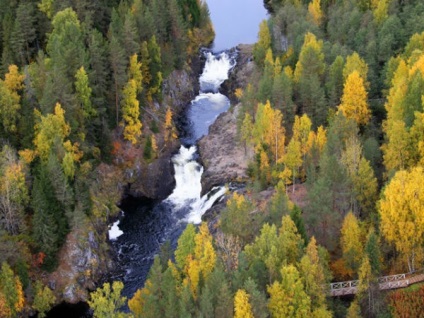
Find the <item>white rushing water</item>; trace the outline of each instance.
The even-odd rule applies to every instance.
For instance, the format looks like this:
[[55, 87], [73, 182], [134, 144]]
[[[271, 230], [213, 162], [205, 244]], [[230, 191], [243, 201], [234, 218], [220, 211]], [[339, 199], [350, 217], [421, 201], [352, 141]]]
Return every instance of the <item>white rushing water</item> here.
[[[227, 190], [225, 186], [215, 187], [208, 193], [201, 197], [202, 186], [201, 185], [201, 179], [203, 172], [203, 167], [195, 160], [197, 151], [196, 145], [188, 148], [181, 146], [179, 153], [174, 156], [172, 160], [174, 165], [176, 186], [172, 194], [165, 200], [170, 203], [177, 209], [184, 209], [188, 211], [183, 221], [196, 224], [201, 223], [201, 218], [206, 211], [220, 198], [224, 195]], [[227, 110], [230, 105], [228, 98], [224, 95], [218, 92], [221, 85], [228, 77], [229, 72], [235, 65], [235, 57], [223, 52], [216, 56], [207, 51], [206, 58], [207, 58], [203, 72], [199, 79], [201, 90], [196, 98], [192, 102], [190, 108], [189, 117], [196, 119], [192, 126], [193, 142], [197, 141], [200, 137], [207, 133], [208, 128], [220, 113]]]
[[226, 186], [217, 187], [213, 188], [209, 193], [201, 197], [201, 192], [202, 188], [201, 183], [201, 178], [203, 171], [203, 167], [194, 159], [197, 150], [195, 146], [188, 148], [181, 146], [179, 153], [172, 158], [174, 165], [176, 186], [173, 192], [166, 200], [174, 206], [176, 210], [183, 209], [187, 211], [186, 216], [183, 221], [190, 223], [199, 224], [204, 213], [221, 197], [226, 193]]
[[123, 232], [119, 227], [119, 225], [120, 221], [118, 219], [117, 221], [113, 223], [108, 232], [109, 234], [109, 239], [111, 240], [115, 240], [120, 236], [124, 233]]
[[230, 70], [235, 66], [235, 62], [234, 58], [225, 52], [223, 52], [217, 55], [213, 55], [211, 52], [207, 52], [206, 55], [207, 59], [204, 68], [203, 72], [199, 79], [201, 92], [217, 92], [220, 86], [224, 81], [228, 79], [228, 75]]

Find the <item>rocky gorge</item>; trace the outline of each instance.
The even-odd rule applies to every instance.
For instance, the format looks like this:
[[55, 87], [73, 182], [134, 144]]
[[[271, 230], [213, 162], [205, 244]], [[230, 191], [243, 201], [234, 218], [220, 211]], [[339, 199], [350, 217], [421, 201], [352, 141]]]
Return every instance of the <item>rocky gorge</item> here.
[[[89, 291], [94, 289], [99, 281], [103, 280], [114, 267], [114, 262], [107, 243], [107, 227], [104, 221], [97, 224], [87, 224], [87, 228], [69, 234], [60, 254], [59, 267], [45, 279], [49, 286], [54, 290], [58, 300], [74, 304], [88, 299]], [[248, 162], [252, 157], [252, 153], [248, 151], [237, 141], [237, 116], [240, 105], [234, 105], [226, 112], [222, 113], [210, 127], [208, 135], [204, 136], [198, 143], [199, 159], [204, 166], [204, 172], [202, 178], [202, 196], [215, 186], [227, 184], [233, 182], [243, 182], [247, 180], [246, 170]], [[137, 200], [162, 200], [171, 194], [175, 186], [174, 169], [171, 159], [181, 146], [178, 139], [161, 150], [159, 157], [147, 164], [143, 164], [138, 160], [134, 160], [124, 168], [115, 166], [102, 166], [99, 173], [104, 183], [110, 183], [115, 192], [113, 197], [120, 198], [116, 203], [127, 197]], [[164, 82], [163, 87], [164, 96], [163, 105], [171, 105], [176, 117], [183, 116], [187, 106], [199, 90], [198, 76], [205, 62], [200, 53], [198, 59], [193, 61], [191, 68], [173, 72]], [[222, 85], [221, 91], [228, 95], [233, 105], [238, 102], [234, 94], [235, 88], [244, 88], [248, 77], [253, 67], [251, 51], [251, 45], [239, 45], [237, 49], [237, 64], [230, 74], [230, 78]], [[221, 203], [214, 208], [214, 214], [218, 214], [225, 205]], [[117, 210], [113, 211], [111, 207], [110, 216], [116, 215]]]

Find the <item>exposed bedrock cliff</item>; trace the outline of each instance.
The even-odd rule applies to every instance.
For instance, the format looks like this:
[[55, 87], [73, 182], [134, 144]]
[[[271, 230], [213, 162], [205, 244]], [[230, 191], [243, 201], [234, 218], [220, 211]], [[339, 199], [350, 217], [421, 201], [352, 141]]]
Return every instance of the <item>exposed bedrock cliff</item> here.
[[[181, 143], [176, 139], [172, 144], [168, 144], [156, 160], [147, 165], [139, 165], [132, 168], [130, 172], [133, 182], [130, 182], [127, 194], [136, 198], [143, 198], [163, 200], [170, 195], [175, 187], [174, 168], [171, 159], [174, 154], [177, 153]], [[190, 101], [194, 99], [199, 90], [199, 83], [198, 78], [204, 64], [204, 60], [201, 54], [191, 60], [191, 66], [181, 70], [174, 70], [164, 82], [163, 87], [163, 102], [161, 107], [171, 106], [175, 119], [179, 117], [185, 110]]]
[[170, 195], [175, 187], [174, 168], [170, 158], [177, 152], [180, 146], [179, 141], [175, 141], [170, 145], [167, 148], [159, 157], [149, 164], [137, 167], [134, 169], [130, 169], [133, 174], [132, 178], [134, 181], [130, 183], [126, 192], [129, 195], [135, 198], [143, 198], [163, 200]]
[[[58, 267], [53, 273], [46, 275], [45, 280], [55, 292], [58, 302], [76, 303], [82, 301], [87, 301], [90, 290], [94, 289], [99, 281], [108, 273], [113, 266], [113, 262], [107, 246], [107, 220], [99, 220], [95, 227], [91, 224], [77, 228], [70, 232], [59, 254]], [[170, 158], [179, 150], [180, 142], [176, 140], [162, 148], [159, 157], [148, 164], [142, 161], [143, 151], [140, 147], [131, 149], [125, 156], [115, 156], [114, 165], [109, 165], [107, 171], [99, 172], [98, 179], [103, 180], [100, 184], [110, 183], [114, 192], [114, 203], [119, 204], [119, 198], [126, 194], [136, 198], [163, 199], [172, 193], [175, 186], [174, 169]], [[170, 105], [175, 117], [183, 112], [186, 106], [196, 95], [199, 89], [198, 77], [202, 67], [202, 59], [200, 55], [193, 59], [190, 67], [172, 72], [163, 84], [163, 102], [156, 107], [166, 108]], [[163, 140], [163, 136], [157, 135], [158, 140]], [[123, 153], [129, 149], [122, 149]]]
[[198, 145], [200, 155], [204, 168], [204, 172], [202, 176], [202, 195], [208, 192], [213, 186], [220, 185], [231, 182], [244, 182], [247, 178], [247, 166], [250, 159], [250, 151], [246, 152], [244, 146], [240, 144], [237, 138], [237, 117], [240, 106], [239, 105], [230, 110], [221, 114], [209, 129], [209, 134], [201, 139]]
[[229, 74], [229, 78], [221, 86], [220, 91], [230, 99], [232, 105], [238, 104], [238, 100], [235, 95], [235, 91], [239, 88], [244, 89], [247, 87], [248, 81], [255, 69], [255, 65], [253, 61], [253, 45], [247, 44], [240, 44], [235, 48], [238, 52], [237, 59], [237, 63], [233, 71]]

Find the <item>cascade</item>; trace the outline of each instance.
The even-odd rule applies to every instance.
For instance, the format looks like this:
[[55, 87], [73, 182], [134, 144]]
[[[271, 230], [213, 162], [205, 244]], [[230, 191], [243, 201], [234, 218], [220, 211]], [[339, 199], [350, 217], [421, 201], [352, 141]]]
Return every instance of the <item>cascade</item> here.
[[172, 161], [174, 166], [176, 186], [170, 196], [161, 202], [140, 205], [135, 212], [127, 213], [121, 220], [114, 223], [109, 230], [110, 239], [118, 254], [118, 269], [111, 279], [124, 281], [125, 287], [122, 294], [130, 298], [138, 288], [142, 287], [154, 258], [159, 252], [161, 245], [166, 241], [170, 241], [172, 248], [176, 247], [177, 241], [187, 223], [199, 224], [204, 213], [218, 200], [225, 194], [226, 190], [225, 186], [215, 187], [208, 193], [201, 197], [202, 188], [201, 183], [203, 168], [197, 160], [198, 156], [196, 143], [202, 136], [207, 134], [209, 127], [219, 115], [230, 107], [229, 99], [219, 92], [220, 85], [228, 78], [229, 71], [235, 66], [236, 53], [223, 52], [216, 54], [209, 52], [204, 52], [206, 59], [203, 71], [199, 78], [200, 90], [199, 95], [189, 104], [186, 114], [188, 122], [184, 135], [181, 139], [182, 145], [177, 154], [173, 156]]

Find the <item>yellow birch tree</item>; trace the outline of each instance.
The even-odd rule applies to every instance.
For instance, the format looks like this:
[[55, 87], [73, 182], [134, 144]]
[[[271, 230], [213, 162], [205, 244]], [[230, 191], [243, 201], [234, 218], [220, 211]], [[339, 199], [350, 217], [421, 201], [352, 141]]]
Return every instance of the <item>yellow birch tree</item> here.
[[236, 293], [234, 299], [234, 318], [253, 318], [252, 308], [249, 302], [249, 296], [247, 292], [243, 289], [239, 289]]
[[423, 167], [416, 167], [409, 171], [401, 170], [396, 173], [384, 190], [382, 198], [379, 202], [379, 210], [381, 221], [380, 228], [383, 235], [388, 242], [392, 243], [407, 263], [409, 271], [414, 271], [416, 260], [422, 258], [424, 242], [424, 188], [422, 184], [424, 177]]
[[371, 116], [367, 101], [367, 93], [364, 84], [364, 82], [358, 71], [353, 71], [347, 78], [345, 82], [343, 93], [339, 107], [339, 111], [341, 111], [345, 117], [349, 119], [353, 119], [358, 125], [366, 125], [370, 119], [370, 115]]

